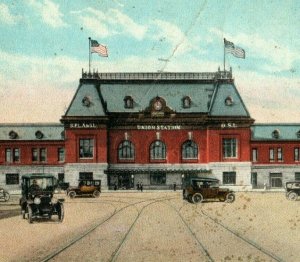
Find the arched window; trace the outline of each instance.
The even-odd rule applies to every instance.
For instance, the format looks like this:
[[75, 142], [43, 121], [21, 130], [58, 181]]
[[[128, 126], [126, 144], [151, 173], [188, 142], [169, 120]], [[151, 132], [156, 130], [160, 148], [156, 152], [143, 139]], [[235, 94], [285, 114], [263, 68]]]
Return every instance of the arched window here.
[[191, 140], [187, 140], [189, 141], [184, 142], [182, 146], [182, 158], [185, 159], [197, 159], [198, 157], [198, 148], [197, 144], [193, 141]]
[[133, 108], [133, 104], [134, 102], [132, 97], [130, 96], [126, 96], [124, 99], [124, 107], [128, 109], [129, 109]]
[[134, 159], [135, 153], [135, 149], [133, 143], [127, 140], [123, 140], [119, 145], [118, 150], [118, 155], [119, 159], [123, 160], [124, 159]]
[[155, 140], [150, 146], [150, 156], [151, 160], [167, 159], [166, 158], [166, 146], [162, 141], [158, 140]]
[[185, 96], [184, 98], [183, 96], [182, 103], [183, 108], [190, 108], [191, 106], [191, 98], [187, 96]]

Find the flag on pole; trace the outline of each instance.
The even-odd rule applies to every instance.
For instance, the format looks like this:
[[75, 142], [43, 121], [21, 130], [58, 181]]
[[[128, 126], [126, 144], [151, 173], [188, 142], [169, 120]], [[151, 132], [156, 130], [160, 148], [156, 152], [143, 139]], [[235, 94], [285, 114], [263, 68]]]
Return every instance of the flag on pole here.
[[97, 53], [101, 56], [106, 57], [108, 57], [108, 50], [106, 46], [98, 43], [96, 40], [91, 40], [91, 53]]
[[224, 47], [227, 53], [230, 53], [236, 57], [245, 59], [245, 50], [239, 47], [234, 45], [235, 44], [229, 41], [227, 41], [224, 37]]

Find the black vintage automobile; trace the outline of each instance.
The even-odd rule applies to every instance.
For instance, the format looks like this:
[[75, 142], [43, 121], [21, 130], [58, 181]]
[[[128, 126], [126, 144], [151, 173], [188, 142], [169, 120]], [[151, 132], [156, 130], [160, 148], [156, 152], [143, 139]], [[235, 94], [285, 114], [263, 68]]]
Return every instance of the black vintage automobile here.
[[286, 182], [286, 198], [295, 202], [300, 194], [300, 181], [288, 181], [290, 182]]
[[78, 181], [78, 186], [73, 186], [69, 187], [66, 191], [66, 193], [70, 198], [74, 198], [77, 196], [86, 196], [99, 197], [101, 192], [101, 180], [86, 179], [82, 179]]
[[183, 198], [188, 200], [188, 201], [196, 204], [200, 203], [204, 200], [217, 200], [230, 203], [234, 202], [235, 198], [235, 193], [227, 188], [219, 188], [219, 180], [214, 178], [202, 177], [197, 177], [195, 178], [190, 178], [186, 180], [183, 186]]
[[20, 199], [19, 203], [21, 207], [21, 211], [23, 219], [27, 218], [29, 223], [32, 223], [34, 219], [43, 218], [51, 219], [52, 215], [57, 215], [60, 222], [62, 222], [64, 218], [64, 207], [63, 205], [64, 199], [59, 199], [55, 198], [53, 194], [55, 189], [55, 177], [50, 174], [27, 174], [22, 176], [22, 196]]

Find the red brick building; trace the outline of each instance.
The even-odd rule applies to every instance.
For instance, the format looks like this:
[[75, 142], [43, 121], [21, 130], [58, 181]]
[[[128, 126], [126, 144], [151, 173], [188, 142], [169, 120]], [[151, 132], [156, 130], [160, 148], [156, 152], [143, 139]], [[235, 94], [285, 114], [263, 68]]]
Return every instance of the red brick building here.
[[79, 178], [88, 178], [101, 179], [104, 188], [116, 185], [120, 188], [133, 188], [138, 183], [143, 183], [145, 188], [162, 189], [171, 187], [175, 183], [180, 186], [183, 178], [189, 174], [217, 177], [224, 185], [240, 189], [248, 189], [253, 187], [282, 187], [285, 180], [298, 178], [300, 125], [255, 125], [241, 98], [235, 85], [230, 71], [219, 71], [214, 73], [83, 73], [76, 92], [65, 114], [61, 119], [61, 124], [30, 124], [0, 125], [0, 184], [12, 189], [19, 187], [21, 175], [27, 173], [54, 173], [59, 180], [76, 184]]

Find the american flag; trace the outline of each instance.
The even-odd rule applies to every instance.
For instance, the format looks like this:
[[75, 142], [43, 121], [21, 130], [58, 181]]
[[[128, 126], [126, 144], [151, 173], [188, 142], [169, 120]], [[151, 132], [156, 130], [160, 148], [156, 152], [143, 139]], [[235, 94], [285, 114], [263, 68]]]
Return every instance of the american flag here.
[[98, 43], [96, 40], [91, 40], [91, 53], [97, 53], [101, 56], [106, 57], [108, 57], [108, 50], [106, 46]]
[[245, 50], [239, 47], [234, 45], [235, 44], [229, 41], [224, 38], [224, 46], [227, 53], [230, 53], [236, 57], [245, 59]]

